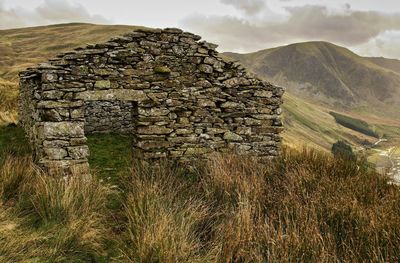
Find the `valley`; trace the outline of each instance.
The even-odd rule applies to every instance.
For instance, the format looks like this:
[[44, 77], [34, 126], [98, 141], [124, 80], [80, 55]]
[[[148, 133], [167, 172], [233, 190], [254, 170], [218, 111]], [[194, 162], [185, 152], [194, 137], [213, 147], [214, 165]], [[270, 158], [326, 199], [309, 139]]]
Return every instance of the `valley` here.
[[[267, 80], [287, 88], [284, 106], [284, 120], [286, 129], [284, 135], [285, 144], [297, 147], [306, 144], [329, 152], [332, 144], [338, 140], [344, 140], [351, 144], [355, 150], [370, 146], [376, 142], [378, 138], [384, 138], [393, 143], [386, 148], [396, 147], [400, 140], [400, 61], [395, 59], [362, 57], [345, 48], [326, 42], [305, 42], [274, 48], [262, 50], [249, 54], [223, 53], [225, 57], [242, 62], [250, 71]], [[373, 151], [367, 151], [367, 154], [374, 163], [377, 159]]]
[[373, 149], [374, 152], [369, 155], [370, 156], [369, 161], [375, 164], [378, 172], [382, 173], [386, 173], [391, 180], [393, 184], [400, 185], [400, 145], [396, 145], [388, 148], [386, 147], [382, 149]]

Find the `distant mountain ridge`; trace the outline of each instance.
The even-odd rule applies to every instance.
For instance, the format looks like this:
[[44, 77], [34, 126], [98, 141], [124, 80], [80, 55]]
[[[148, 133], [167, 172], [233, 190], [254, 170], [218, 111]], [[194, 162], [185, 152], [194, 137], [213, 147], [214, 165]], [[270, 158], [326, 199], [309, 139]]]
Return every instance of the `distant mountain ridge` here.
[[374, 58], [362, 57], [345, 48], [326, 42], [305, 42], [269, 49], [247, 54], [224, 53], [224, 55], [240, 61], [258, 75], [270, 81], [286, 87], [294, 94], [324, 102], [330, 105], [353, 107], [362, 104], [381, 106], [390, 105], [397, 106], [400, 102], [400, 60], [381, 58]]
[[396, 59], [390, 59], [382, 57], [369, 57], [365, 58], [368, 59], [374, 63], [388, 69], [390, 69], [400, 74], [400, 60]]

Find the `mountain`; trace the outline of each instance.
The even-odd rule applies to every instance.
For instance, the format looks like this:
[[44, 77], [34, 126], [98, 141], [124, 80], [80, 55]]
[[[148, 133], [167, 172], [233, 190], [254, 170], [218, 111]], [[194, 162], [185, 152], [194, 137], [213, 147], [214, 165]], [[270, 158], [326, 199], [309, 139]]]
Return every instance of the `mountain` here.
[[[326, 43], [319, 42], [307, 45], [306, 50], [300, 52], [303, 48], [297, 45], [289, 46], [290, 55], [285, 54], [286, 47], [262, 51], [252, 54], [242, 55], [230, 53], [224, 54], [241, 60], [251, 70], [258, 72], [260, 76], [273, 82], [289, 88], [285, 95], [283, 109], [285, 129], [283, 134], [284, 142], [289, 145], [296, 146], [306, 145], [328, 150], [334, 142], [340, 139], [346, 140], [355, 146], [360, 145], [365, 139], [372, 142], [376, 139], [339, 125], [329, 112], [339, 110], [329, 104], [318, 103], [306, 97], [298, 97], [296, 87], [311, 85], [303, 83], [316, 83], [313, 89], [321, 93], [331, 94], [329, 98], [333, 101], [332, 105], [348, 103], [352, 97], [355, 102], [358, 95], [356, 87], [348, 87], [348, 99], [337, 95], [334, 89], [330, 89], [323, 83], [347, 83], [345, 78], [341, 79], [346, 71], [337, 65], [330, 70], [320, 69], [320, 67], [330, 68], [333, 61], [338, 60], [333, 50], [329, 51], [332, 55], [325, 54], [332, 48], [351, 64], [365, 70], [364, 64], [379, 79], [388, 82], [386, 75], [397, 74], [400, 67], [399, 61], [376, 58], [362, 58], [342, 48]], [[16, 117], [16, 106], [18, 91], [18, 71], [38, 63], [43, 62], [59, 53], [68, 51], [87, 44], [102, 42], [140, 27], [135, 26], [115, 25], [100, 25], [76, 23], [6, 30], [0, 30], [0, 122], [12, 122]], [[393, 118], [385, 118], [364, 113], [363, 108], [359, 108], [358, 112], [348, 111], [343, 113], [366, 121], [381, 134], [400, 137], [400, 120]], [[304, 65], [292, 65], [296, 61], [305, 61], [312, 56], [312, 60]], [[298, 85], [285, 85], [284, 77], [294, 82]], [[316, 46], [326, 46], [324, 53], [318, 50]], [[386, 92], [391, 92], [395, 85], [390, 85]], [[319, 72], [325, 72], [327, 79], [321, 77]], [[374, 91], [372, 85], [368, 85], [368, 90]], [[354, 79], [349, 72], [346, 77]], [[335, 68], [335, 74], [328, 74]], [[397, 77], [393, 77], [393, 82], [397, 81]]]
[[390, 59], [382, 57], [371, 57], [369, 58], [365, 58], [367, 59], [378, 65], [383, 67], [394, 71], [400, 74], [400, 60], [396, 59]]
[[241, 62], [259, 76], [285, 87], [292, 93], [307, 99], [311, 99], [339, 109], [354, 109], [365, 106], [369, 107], [373, 106], [377, 108], [376, 114], [382, 111], [389, 112], [393, 116], [397, 115], [400, 103], [400, 60], [362, 57], [345, 48], [326, 42], [306, 42], [264, 50], [247, 54], [225, 53], [225, 55]]

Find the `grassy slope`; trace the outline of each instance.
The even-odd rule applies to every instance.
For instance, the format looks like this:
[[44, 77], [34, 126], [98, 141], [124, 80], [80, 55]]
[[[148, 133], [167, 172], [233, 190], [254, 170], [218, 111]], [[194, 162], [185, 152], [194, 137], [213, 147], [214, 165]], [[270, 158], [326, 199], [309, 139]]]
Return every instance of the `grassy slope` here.
[[[365, 135], [337, 124], [334, 118], [329, 113], [332, 109], [325, 107], [310, 103], [300, 98], [294, 96], [289, 93], [285, 93], [283, 109], [284, 111], [284, 124], [285, 128], [283, 135], [285, 144], [298, 148], [305, 145], [324, 150], [330, 150], [332, 144], [338, 140], [345, 140], [349, 142], [356, 148], [365, 140], [373, 142], [377, 139]], [[391, 140], [398, 140], [400, 137], [400, 123], [387, 120], [375, 119], [371, 118], [367, 122], [374, 127], [379, 134], [385, 134], [389, 136]], [[398, 125], [397, 127], [393, 125]]]
[[[285, 129], [283, 136], [285, 143], [297, 147], [305, 145], [324, 150], [329, 150], [333, 143], [340, 139], [348, 141], [357, 149], [365, 140], [375, 143], [376, 139], [338, 124], [333, 117], [328, 113], [335, 108], [318, 105], [305, 100], [290, 94], [286, 93], [284, 97], [284, 106], [283, 104]], [[341, 113], [357, 119], [365, 120], [380, 136], [385, 135], [389, 140], [391, 145], [395, 145], [400, 143], [400, 121], [395, 119], [388, 118], [384, 118], [372, 115], [359, 114], [351, 111], [345, 111]]]
[[369, 57], [371, 58], [366, 58], [376, 64], [388, 69], [390, 69], [400, 74], [400, 60], [396, 59], [389, 59], [381, 57]]
[[136, 26], [112, 25], [97, 25], [89, 24], [74, 23], [67, 24], [37, 27], [6, 30], [0, 30], [0, 52], [1, 56], [0, 63], [0, 77], [6, 80], [16, 81], [18, 77], [17, 74], [20, 70], [37, 63], [43, 62], [61, 52], [68, 51], [78, 47], [93, 43], [103, 42], [115, 36], [140, 28]]

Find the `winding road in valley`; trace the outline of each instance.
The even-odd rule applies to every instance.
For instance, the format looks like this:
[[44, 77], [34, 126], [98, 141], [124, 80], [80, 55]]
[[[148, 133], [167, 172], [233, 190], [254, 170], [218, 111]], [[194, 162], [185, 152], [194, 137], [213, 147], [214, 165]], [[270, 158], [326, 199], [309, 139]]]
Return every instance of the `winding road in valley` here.
[[396, 184], [400, 185], [400, 146], [394, 146], [385, 151], [386, 150], [381, 150], [379, 154], [379, 158], [376, 164], [376, 167], [379, 172], [387, 172], [387, 173], [390, 177], [391, 178], [393, 183]]
[[392, 178], [394, 183], [399, 184], [400, 184], [400, 146], [396, 146], [398, 147], [394, 147], [394, 149], [390, 152], [389, 156], [390, 162], [391, 160], [392, 167], [389, 173], [389, 174]]

